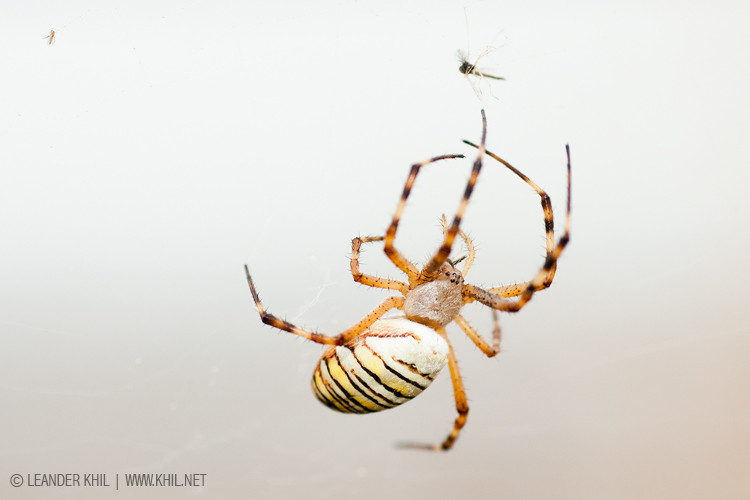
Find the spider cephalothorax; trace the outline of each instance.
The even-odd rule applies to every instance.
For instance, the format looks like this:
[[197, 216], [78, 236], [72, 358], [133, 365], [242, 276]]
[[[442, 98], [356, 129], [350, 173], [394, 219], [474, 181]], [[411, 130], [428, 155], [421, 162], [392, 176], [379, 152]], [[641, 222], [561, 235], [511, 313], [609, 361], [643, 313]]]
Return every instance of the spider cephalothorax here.
[[406, 295], [403, 311], [406, 318], [433, 328], [443, 327], [453, 321], [460, 311], [463, 305], [462, 289], [463, 279], [462, 273], [447, 261], [441, 267], [435, 279], [419, 284]]
[[[482, 110], [483, 129], [480, 146], [464, 141], [479, 150], [458, 209], [451, 223], [443, 217], [443, 243], [421, 270], [393, 247], [398, 226], [412, 187], [421, 168], [436, 161], [464, 156], [460, 155], [439, 156], [412, 166], [394, 216], [384, 236], [354, 238], [352, 244], [351, 273], [356, 282], [372, 287], [394, 290], [402, 294], [390, 296], [355, 324], [337, 335], [327, 335], [298, 327], [267, 312], [262, 304], [246, 265], [246, 276], [255, 304], [264, 323], [319, 343], [329, 345], [314, 370], [312, 384], [316, 397], [330, 408], [349, 413], [374, 412], [394, 407], [412, 399], [424, 390], [447, 363], [450, 369], [458, 415], [447, 438], [439, 445], [406, 444], [406, 447], [440, 450], [451, 448], [467, 418], [468, 406], [462, 380], [453, 350], [445, 330], [446, 325], [454, 321], [486, 356], [493, 357], [499, 352], [500, 332], [496, 311], [517, 312], [526, 305], [534, 293], [550, 286], [555, 274], [557, 261], [569, 240], [570, 220], [570, 158], [568, 150], [567, 210], [564, 234], [555, 245], [552, 207], [548, 195], [523, 174], [495, 154], [485, 150], [486, 120]], [[485, 153], [500, 162], [531, 186], [541, 197], [546, 233], [546, 258], [543, 266], [534, 278], [526, 282], [484, 289], [464, 282], [476, 255], [472, 241], [459, 227], [482, 166]], [[358, 266], [361, 244], [381, 241], [386, 256], [406, 275], [406, 282], [363, 274]], [[476, 301], [491, 308], [495, 324], [491, 343], [482, 338], [460, 313], [463, 305]], [[455, 261], [449, 259], [457, 235], [465, 242], [467, 255]], [[392, 308], [402, 311], [402, 317], [382, 318]], [[464, 263], [460, 271], [456, 266], [462, 259]]]

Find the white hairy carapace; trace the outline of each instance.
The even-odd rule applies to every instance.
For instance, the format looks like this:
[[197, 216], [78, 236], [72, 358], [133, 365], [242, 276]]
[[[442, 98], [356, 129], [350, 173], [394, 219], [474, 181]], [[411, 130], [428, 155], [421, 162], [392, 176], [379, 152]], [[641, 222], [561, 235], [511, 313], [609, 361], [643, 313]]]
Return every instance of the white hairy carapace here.
[[453, 321], [459, 313], [463, 304], [462, 290], [463, 278], [462, 273], [447, 261], [441, 268], [439, 274], [435, 280], [418, 285], [407, 295], [403, 309], [406, 318], [433, 328], [443, 327]]
[[397, 406], [415, 397], [430, 385], [434, 378], [448, 362], [449, 345], [434, 328], [442, 328], [456, 318], [462, 306], [462, 274], [451, 264], [447, 263], [442, 266], [438, 279], [416, 286], [407, 296], [403, 308], [404, 316], [378, 320], [357, 338], [342, 346], [333, 346], [326, 350], [316, 366], [312, 380], [312, 386], [316, 396], [322, 403], [333, 409], [348, 413], [362, 413], [380, 411]]

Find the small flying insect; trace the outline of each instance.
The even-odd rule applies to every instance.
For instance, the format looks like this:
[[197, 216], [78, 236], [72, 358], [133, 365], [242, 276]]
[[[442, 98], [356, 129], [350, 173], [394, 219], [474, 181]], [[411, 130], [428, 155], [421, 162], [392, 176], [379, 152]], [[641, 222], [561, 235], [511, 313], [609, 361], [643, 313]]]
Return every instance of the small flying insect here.
[[459, 72], [467, 76], [472, 75], [482, 78], [488, 78], [498, 80], [505, 80], [505, 78], [488, 74], [483, 71], [478, 69], [476, 65], [483, 56], [489, 53], [490, 49], [487, 49], [479, 56], [473, 64], [469, 62], [468, 58], [463, 52], [459, 50], [458, 54], [461, 64], [459, 67]]
[[50, 45], [54, 42], [55, 38], [55, 31], [52, 29], [49, 34], [45, 37], [42, 38], [45, 39], [49, 39], [48, 45]]

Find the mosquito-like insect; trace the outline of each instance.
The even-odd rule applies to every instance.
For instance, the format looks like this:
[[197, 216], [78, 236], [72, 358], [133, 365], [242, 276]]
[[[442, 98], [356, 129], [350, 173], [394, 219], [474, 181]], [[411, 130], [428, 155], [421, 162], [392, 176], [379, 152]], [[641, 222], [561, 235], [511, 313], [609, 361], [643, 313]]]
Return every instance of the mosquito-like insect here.
[[473, 64], [469, 62], [468, 57], [461, 51], [458, 52], [459, 60], [460, 61], [459, 72], [467, 76], [467, 77], [471, 75], [481, 78], [488, 78], [498, 80], [505, 80], [505, 78], [492, 75], [486, 73], [482, 70], [478, 69], [476, 65], [482, 57], [490, 52], [490, 49], [486, 49], [475, 61]]
[[43, 37], [43, 39], [48, 39], [48, 45], [50, 45], [54, 42], [55, 38], [55, 32], [53, 28], [46, 37]]

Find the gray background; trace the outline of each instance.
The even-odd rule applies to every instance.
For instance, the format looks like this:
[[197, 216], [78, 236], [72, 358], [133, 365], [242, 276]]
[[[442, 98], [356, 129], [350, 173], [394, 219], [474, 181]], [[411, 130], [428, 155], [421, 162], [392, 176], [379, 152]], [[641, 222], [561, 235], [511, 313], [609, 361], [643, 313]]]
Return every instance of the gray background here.
[[[747, 207], [750, 64], [747, 3], [740, 2], [469, 2], [237, 2], [1, 2], [0, 151], [0, 409], [0, 494], [5, 498], [178, 498], [194, 496], [217, 498], [448, 498], [746, 498], [748, 494], [750, 340], [743, 307], [749, 297]], [[261, 325], [245, 282], [241, 264], [248, 263], [268, 309], [294, 322], [332, 334], [350, 325], [388, 294], [354, 284], [347, 268], [352, 236], [382, 234], [391, 218], [410, 164], [444, 152], [474, 155], [459, 139], [479, 140], [481, 107], [488, 112], [488, 146], [532, 177], [551, 194], [560, 229], [565, 195], [564, 143], [570, 142], [573, 161], [573, 233], [554, 283], [517, 316], [502, 315], [503, 353], [489, 360], [455, 327], [450, 328], [472, 407], [467, 426], [449, 455], [394, 450], [397, 440], [441, 441], [456, 417], [447, 370], [417, 401], [386, 413], [362, 416], [336, 414], [317, 403], [308, 380], [322, 347]], [[479, 247], [469, 281], [485, 287], [529, 279], [544, 261], [543, 225], [538, 195], [494, 162], [487, 161], [463, 225]], [[472, 159], [431, 165], [418, 180], [396, 243], [414, 262], [424, 262], [440, 241], [439, 216], [456, 210]], [[205, 488], [125, 490], [10, 488], [11, 473], [207, 473]], [[470, 82], [457, 71], [457, 49], [476, 55], [495, 46], [478, 64], [507, 82]], [[399, 273], [374, 245], [362, 255], [366, 271], [399, 279]], [[472, 305], [466, 315], [486, 337], [491, 332], [490, 314]], [[57, 31], [56, 44], [42, 39], [52, 28]]]

